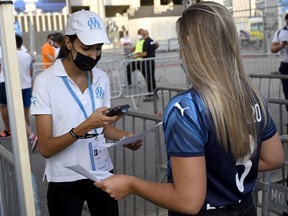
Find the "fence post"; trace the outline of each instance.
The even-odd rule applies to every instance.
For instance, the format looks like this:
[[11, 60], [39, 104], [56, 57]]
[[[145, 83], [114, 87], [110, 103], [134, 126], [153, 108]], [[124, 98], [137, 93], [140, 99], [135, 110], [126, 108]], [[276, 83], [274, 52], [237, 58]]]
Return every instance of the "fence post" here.
[[34, 23], [30, 21], [29, 24], [29, 39], [30, 49], [30, 53], [34, 55], [35, 53], [35, 27]]
[[270, 212], [270, 195], [271, 183], [270, 185], [271, 179], [271, 171], [268, 171], [263, 173], [263, 184], [262, 201], [262, 205], [261, 216], [269, 216]]

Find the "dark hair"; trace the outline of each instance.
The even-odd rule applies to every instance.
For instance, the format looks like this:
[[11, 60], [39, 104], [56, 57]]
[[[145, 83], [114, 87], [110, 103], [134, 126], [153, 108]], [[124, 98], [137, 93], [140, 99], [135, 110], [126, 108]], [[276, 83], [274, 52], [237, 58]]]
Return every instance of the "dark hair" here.
[[16, 40], [16, 46], [17, 48], [21, 48], [22, 44], [23, 44], [23, 40], [21, 36], [16, 34], [15, 36]]
[[288, 12], [285, 16], [285, 20], [288, 20]]
[[52, 34], [48, 34], [47, 37], [47, 39], [53, 39], [53, 38]]
[[[57, 57], [57, 59], [60, 59], [65, 58], [69, 55], [70, 51], [71, 50], [68, 50], [65, 43], [62, 43], [59, 53]], [[70, 41], [73, 43], [76, 38], [77, 40], [77, 35], [66, 35], [63, 37], [69, 37]]]
[[56, 33], [52, 34], [53, 41], [59, 43], [57, 44], [61, 44], [61, 46], [64, 41], [64, 38], [63, 34], [59, 32], [54, 32]]
[[141, 35], [144, 30], [144, 29], [141, 28], [137, 30], [139, 31], [137, 32], [139, 36], [140, 33]]

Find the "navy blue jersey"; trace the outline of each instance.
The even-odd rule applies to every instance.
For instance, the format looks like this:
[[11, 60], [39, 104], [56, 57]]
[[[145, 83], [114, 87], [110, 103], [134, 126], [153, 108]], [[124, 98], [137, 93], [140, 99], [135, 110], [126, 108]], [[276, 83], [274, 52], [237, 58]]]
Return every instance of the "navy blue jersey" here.
[[[174, 156], [181, 157], [186, 157], [205, 156], [207, 177], [207, 191], [205, 201], [202, 209], [210, 209], [237, 204], [241, 200], [245, 198], [253, 191], [258, 171], [259, 154], [262, 142], [274, 136], [276, 132], [276, 127], [267, 110], [267, 116], [266, 125], [264, 122], [263, 114], [260, 109], [260, 106], [256, 103], [254, 107], [255, 124], [257, 125], [257, 148], [252, 149], [253, 154], [242, 158], [236, 161], [232, 154], [227, 151], [221, 146], [216, 139], [215, 127], [210, 113], [206, 107], [197, 91], [191, 89], [174, 97], [169, 103], [164, 114], [163, 126], [165, 138], [168, 157], [168, 164], [167, 169], [168, 182], [173, 182], [173, 174], [171, 170], [170, 157]], [[253, 142], [252, 135], [249, 139]]]

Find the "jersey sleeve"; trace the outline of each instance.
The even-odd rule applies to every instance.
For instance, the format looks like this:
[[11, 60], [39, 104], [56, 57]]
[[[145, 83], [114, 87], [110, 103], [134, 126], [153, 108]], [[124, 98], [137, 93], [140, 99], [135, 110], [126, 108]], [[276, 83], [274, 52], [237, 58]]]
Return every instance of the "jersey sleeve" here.
[[45, 82], [41, 77], [40, 75], [36, 77], [35, 82], [33, 88], [32, 96], [31, 101], [31, 107], [30, 107], [32, 116], [33, 115], [42, 114], [52, 114], [52, 110], [51, 109], [49, 93], [47, 84]]
[[200, 112], [199, 107], [196, 106], [191, 99], [185, 99], [178, 102], [174, 100], [170, 102], [170, 104], [166, 107], [168, 108], [165, 112], [163, 125], [165, 137], [167, 152], [169, 156], [191, 157], [192, 156], [201, 156], [205, 154], [205, 143], [207, 140], [208, 134], [204, 126], [202, 113]]
[[277, 132], [277, 129], [273, 120], [270, 114], [270, 111], [268, 107], [268, 104], [266, 104], [267, 108], [266, 111], [267, 115], [266, 120], [266, 124], [264, 124], [263, 130], [261, 132], [261, 138], [262, 142], [269, 139], [274, 136]]

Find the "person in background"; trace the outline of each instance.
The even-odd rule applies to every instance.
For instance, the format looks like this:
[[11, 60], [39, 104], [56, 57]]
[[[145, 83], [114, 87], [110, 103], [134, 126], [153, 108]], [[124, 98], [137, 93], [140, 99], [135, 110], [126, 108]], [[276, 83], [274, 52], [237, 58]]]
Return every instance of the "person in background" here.
[[[288, 12], [285, 16], [285, 21], [286, 25], [282, 28], [275, 32], [273, 39], [272, 38], [271, 51], [272, 53], [276, 53], [280, 52], [280, 58], [281, 64], [280, 62], [279, 72], [283, 75], [288, 75], [288, 26]], [[288, 100], [288, 79], [281, 79], [282, 83], [283, 90], [284, 94], [286, 100]], [[288, 113], [288, 105], [286, 105], [286, 110]]]
[[[131, 55], [129, 55], [131, 59], [140, 59], [142, 58], [138, 56], [138, 54], [143, 52], [143, 49], [144, 39], [142, 35], [144, 31], [142, 28], [140, 28], [137, 33], [138, 33], [138, 39], [135, 45], [130, 49]], [[133, 72], [138, 69], [140, 72], [141, 70], [141, 68], [140, 61], [135, 61], [128, 63], [128, 64], [126, 68], [127, 74], [127, 79], [128, 87], [132, 86], [132, 72]]]
[[[154, 97], [153, 93], [156, 88], [155, 71], [155, 61], [156, 60], [152, 59], [150, 60], [146, 60], [142, 62], [142, 73], [146, 81], [148, 93], [150, 93], [151, 94], [146, 96], [143, 100], [145, 102], [153, 101], [154, 99], [158, 99], [158, 96]], [[159, 46], [159, 44], [149, 37], [149, 33], [148, 30], [144, 30], [142, 34], [143, 38], [144, 38], [143, 51], [136, 56], [141, 57], [144, 59], [149, 58], [156, 58], [155, 51]]]
[[249, 33], [247, 31], [241, 30], [240, 31], [240, 35], [241, 43], [242, 47], [247, 47], [249, 45], [250, 37]]
[[21, 48], [23, 44], [23, 40], [21, 36], [19, 35], [15, 35], [16, 39], [17, 55], [19, 70], [20, 79], [22, 91], [22, 96], [24, 109], [24, 113], [26, 124], [26, 130], [31, 146], [31, 150], [32, 152], [36, 149], [38, 140], [37, 134], [33, 133], [30, 123], [29, 109], [31, 104], [32, 87], [33, 65], [33, 61], [32, 57], [27, 51], [23, 51]]
[[[164, 208], [169, 209], [168, 216], [204, 215], [227, 216], [235, 215], [256, 216], [257, 212], [251, 194], [255, 188], [255, 184], [258, 172], [280, 168], [284, 162], [284, 153], [281, 141], [275, 125], [269, 113], [268, 104], [251, 82], [243, 65], [240, 50], [239, 38], [234, 21], [229, 10], [217, 2], [207, 1], [194, 4], [185, 10], [177, 22], [177, 34], [179, 42], [179, 52], [192, 87], [171, 99], [166, 108], [163, 118], [163, 127], [166, 144], [167, 156], [167, 183], [156, 183], [143, 180], [136, 177], [124, 175], [114, 175], [103, 180], [95, 183], [96, 187], [101, 188], [117, 200], [132, 194], [138, 195]], [[217, 26], [212, 32], [210, 26]]]
[[11, 136], [10, 126], [7, 105], [6, 91], [5, 87], [4, 70], [1, 46], [0, 47], [0, 109], [1, 115], [4, 125], [4, 130], [0, 132], [0, 138], [10, 138]]
[[124, 53], [125, 54], [127, 55], [131, 53], [132, 40], [131, 39], [129, 36], [128, 32], [125, 32], [124, 35], [124, 37], [120, 38], [120, 42], [122, 49], [123, 47]]
[[55, 60], [55, 51], [53, 47], [54, 44], [53, 39], [53, 34], [49, 34], [47, 37], [47, 41], [43, 44], [42, 49], [42, 57], [43, 69], [45, 69], [51, 66], [51, 65]]
[[[77, 216], [81, 215], [84, 202], [86, 201], [91, 215], [101, 215], [118, 216], [118, 203], [106, 193], [94, 186], [92, 181], [64, 166], [80, 165], [94, 175], [97, 171], [113, 172], [113, 166], [107, 149], [105, 145], [105, 139], [118, 140], [124, 137], [131, 136], [132, 132], [120, 130], [112, 125], [121, 117], [117, 116], [107, 117], [108, 109], [111, 105], [110, 96], [110, 84], [107, 74], [96, 66], [101, 57], [103, 44], [110, 44], [103, 20], [99, 15], [91, 11], [81, 10], [70, 15], [67, 21], [64, 42], [61, 48], [57, 59], [53, 65], [37, 76], [34, 84], [31, 109], [31, 114], [36, 116], [36, 126], [39, 139], [38, 148], [42, 156], [46, 158], [45, 175], [48, 182], [47, 201], [50, 216], [57, 216], [62, 215]], [[125, 146], [130, 149], [137, 150], [142, 144], [142, 139]]]
[[57, 59], [60, 49], [64, 41], [64, 37], [62, 33], [58, 32], [56, 32], [52, 35], [53, 41], [53, 45], [55, 52], [55, 59]]

